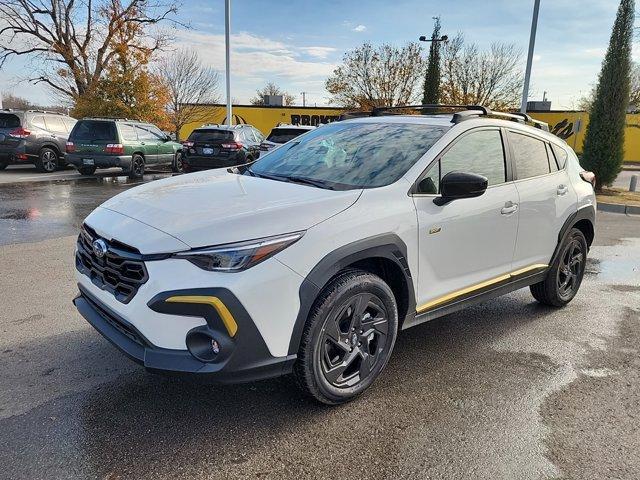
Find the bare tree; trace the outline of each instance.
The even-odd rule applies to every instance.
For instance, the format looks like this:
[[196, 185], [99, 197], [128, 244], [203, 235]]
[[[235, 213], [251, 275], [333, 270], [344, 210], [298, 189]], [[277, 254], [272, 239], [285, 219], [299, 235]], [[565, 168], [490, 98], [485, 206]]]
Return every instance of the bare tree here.
[[421, 47], [416, 43], [410, 43], [400, 48], [387, 44], [376, 47], [366, 43], [354, 50], [346, 53], [343, 58], [343, 64], [336, 68], [333, 73], [326, 81], [326, 89], [332, 95], [331, 102], [343, 106], [353, 108], [370, 109], [376, 106], [398, 106], [410, 104], [415, 95], [415, 90], [424, 72], [424, 61], [421, 55]]
[[497, 42], [493, 43], [487, 51], [482, 51], [475, 43], [465, 44], [463, 35], [459, 34], [446, 44], [443, 50], [442, 83], [441, 102], [452, 104], [480, 104], [496, 109], [507, 109], [516, 108], [520, 102], [523, 84], [523, 75], [520, 65], [521, 51], [512, 44]]
[[[152, 34], [143, 28], [128, 28], [134, 25], [145, 27], [169, 20], [177, 11], [177, 3], [172, 0], [165, 1], [141, 0], [82, 0], [1, 0], [0, 5], [0, 67], [13, 56], [27, 56], [34, 59], [30, 81], [47, 85], [60, 95], [73, 100], [94, 88], [120, 47], [143, 52], [153, 52], [164, 47], [169, 39], [167, 35], [156, 31]], [[122, 32], [128, 32], [128, 36], [122, 38]]]
[[250, 103], [253, 105], [264, 105], [264, 95], [283, 95], [283, 104], [286, 106], [293, 105], [295, 101], [295, 96], [285, 91], [278, 86], [272, 82], [268, 82], [265, 87], [256, 90], [256, 96], [250, 99]]
[[180, 131], [184, 125], [194, 122], [203, 122], [211, 116], [211, 111], [203, 109], [201, 105], [219, 102], [218, 90], [219, 86], [219, 74], [212, 69], [204, 66], [196, 51], [185, 49], [177, 52], [173, 55], [165, 57], [158, 62], [157, 75], [167, 87], [170, 95], [170, 101], [167, 107], [169, 118], [178, 141]]

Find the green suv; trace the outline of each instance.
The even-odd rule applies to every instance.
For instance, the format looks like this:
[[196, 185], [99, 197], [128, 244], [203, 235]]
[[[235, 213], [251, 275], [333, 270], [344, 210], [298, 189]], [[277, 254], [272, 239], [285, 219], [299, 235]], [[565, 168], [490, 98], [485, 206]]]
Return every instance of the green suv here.
[[66, 161], [75, 166], [82, 175], [92, 175], [97, 168], [121, 167], [131, 178], [139, 178], [143, 176], [146, 165], [163, 164], [170, 164], [175, 172], [182, 172], [182, 145], [173, 141], [157, 127], [151, 124], [126, 119], [86, 118], [77, 122], [70, 134], [66, 146]]

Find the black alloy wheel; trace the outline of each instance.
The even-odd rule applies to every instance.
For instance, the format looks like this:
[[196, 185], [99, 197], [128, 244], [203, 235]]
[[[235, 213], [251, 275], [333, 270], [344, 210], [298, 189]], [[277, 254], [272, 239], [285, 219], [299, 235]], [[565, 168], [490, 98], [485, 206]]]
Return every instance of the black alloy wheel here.
[[38, 160], [36, 164], [37, 170], [41, 172], [51, 173], [56, 171], [58, 168], [58, 156], [57, 152], [50, 148], [46, 147], [41, 149]]
[[144, 158], [138, 154], [134, 154], [132, 158], [131, 165], [129, 173], [129, 178], [135, 179], [139, 179], [143, 177], [145, 169], [145, 165]]

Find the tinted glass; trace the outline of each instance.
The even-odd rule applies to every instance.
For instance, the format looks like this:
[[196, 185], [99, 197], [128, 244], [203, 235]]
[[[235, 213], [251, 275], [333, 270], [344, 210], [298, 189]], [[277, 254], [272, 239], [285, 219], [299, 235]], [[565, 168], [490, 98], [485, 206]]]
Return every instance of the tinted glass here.
[[92, 142], [96, 141], [103, 142], [117, 141], [117, 134], [114, 122], [109, 121], [89, 120], [82, 120], [77, 122], [70, 136], [70, 140], [77, 142]]
[[234, 139], [232, 131], [224, 130], [194, 130], [189, 136], [188, 140], [192, 142], [215, 143], [215, 142], [232, 141]]
[[559, 169], [564, 169], [568, 156], [568, 155], [567, 151], [563, 148], [554, 144], [551, 144], [554, 155]]
[[47, 129], [53, 132], [58, 133], [68, 133], [61, 117], [53, 116], [45, 116], [45, 122], [47, 126]]
[[306, 132], [305, 130], [285, 128], [277, 128], [273, 129], [267, 139], [268, 140], [275, 143], [285, 143], [293, 139]]
[[119, 124], [119, 128], [123, 141], [137, 141], [138, 139], [135, 127], [133, 125], [125, 124]]
[[550, 172], [549, 164], [546, 147], [544, 142], [530, 136], [520, 134], [513, 132], [509, 132], [509, 137], [513, 150], [518, 180], [546, 174]]
[[455, 171], [478, 174], [487, 177], [489, 186], [504, 183], [506, 179], [505, 159], [501, 135], [498, 130], [483, 130], [464, 135], [440, 158], [440, 179], [450, 172]]
[[0, 128], [16, 128], [21, 126], [20, 119], [19, 117], [13, 114], [0, 113]]
[[44, 119], [45, 118], [41, 115], [37, 115], [39, 116], [34, 116], [31, 120], [31, 125], [42, 129], [47, 129]]
[[267, 154], [254, 163], [250, 170], [260, 174], [282, 177], [299, 177], [331, 184], [335, 188], [363, 188], [384, 186], [394, 182], [407, 172], [449, 128], [420, 124], [389, 123], [335, 123], [313, 131], [291, 143]]

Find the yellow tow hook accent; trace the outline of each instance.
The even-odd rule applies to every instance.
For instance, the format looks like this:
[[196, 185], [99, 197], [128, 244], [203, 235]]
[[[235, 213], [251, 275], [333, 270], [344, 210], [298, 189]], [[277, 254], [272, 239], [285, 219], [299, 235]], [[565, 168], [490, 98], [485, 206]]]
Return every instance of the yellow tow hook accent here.
[[226, 306], [218, 297], [212, 296], [173, 296], [166, 299], [165, 302], [172, 303], [178, 303], [201, 304], [208, 305], [214, 308], [220, 317], [230, 336], [234, 337], [237, 332], [238, 328], [237, 324], [233, 316]]

